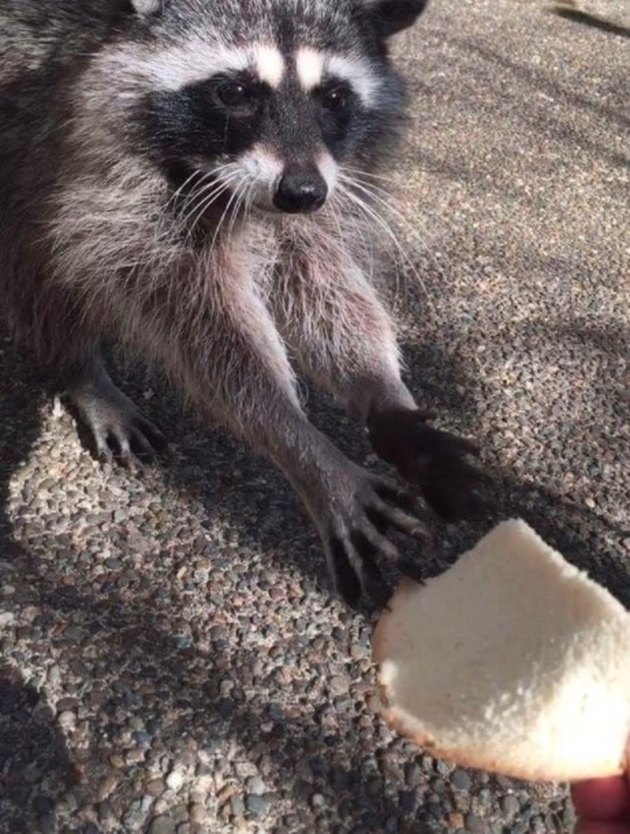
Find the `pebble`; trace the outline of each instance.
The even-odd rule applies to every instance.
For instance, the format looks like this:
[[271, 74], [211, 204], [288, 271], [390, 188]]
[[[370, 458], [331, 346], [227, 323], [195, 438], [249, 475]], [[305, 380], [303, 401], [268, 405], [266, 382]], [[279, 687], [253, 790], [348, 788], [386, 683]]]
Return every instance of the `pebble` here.
[[438, 759], [435, 766], [438, 773], [443, 776], [447, 776], [451, 773], [453, 769], [453, 765], [447, 761]]
[[258, 776], [254, 776], [246, 779], [246, 789], [249, 794], [256, 795], [261, 795], [267, 792], [267, 788], [263, 780]]
[[147, 810], [144, 806], [142, 800], [138, 799], [131, 804], [124, 813], [123, 820], [124, 825], [127, 830], [135, 831], [140, 829], [145, 818]]
[[231, 798], [230, 803], [233, 815], [239, 817], [243, 815], [245, 811], [245, 804], [242, 796], [238, 794]]
[[163, 816], [156, 817], [152, 820], [149, 827], [148, 834], [176, 834], [176, 824], [170, 816], [162, 815]]
[[457, 812], [448, 813], [447, 820], [450, 829], [454, 831], [463, 830], [465, 823], [464, 817], [461, 813]]
[[58, 685], [61, 681], [61, 672], [60, 668], [57, 664], [53, 664], [49, 669], [47, 675], [48, 682], [53, 686]]
[[63, 697], [57, 701], [56, 705], [56, 709], [58, 713], [62, 713], [65, 711], [72, 711], [77, 709], [79, 705], [78, 699], [70, 697]]
[[142, 748], [135, 748], [127, 751], [125, 758], [126, 764], [129, 765], [137, 764], [144, 761], [146, 753], [146, 750]]
[[362, 644], [358, 644], [354, 643], [351, 647], [350, 651], [350, 655], [354, 661], [360, 661], [370, 657], [370, 647], [366, 645]]
[[118, 777], [112, 773], [104, 777], [99, 783], [97, 795], [99, 800], [103, 800], [110, 796], [110, 795], [115, 789], [118, 783]]
[[106, 801], [98, 802], [97, 809], [98, 819], [103, 824], [112, 827], [117, 821], [115, 811], [110, 802]]
[[58, 717], [58, 722], [61, 727], [67, 730], [71, 730], [75, 727], [76, 723], [76, 714], [72, 711], [67, 710], [60, 713]]
[[115, 754], [111, 756], [109, 760], [113, 767], [120, 769], [125, 767], [125, 761], [122, 756], [118, 755], [119, 754]]
[[170, 810], [170, 815], [175, 823], [183, 822], [189, 819], [189, 811], [186, 805], [180, 804]]
[[166, 784], [164, 780], [160, 778], [156, 778], [151, 780], [146, 784], [145, 789], [147, 794], [154, 797], [160, 796], [166, 789]]
[[486, 822], [478, 816], [474, 814], [467, 814], [465, 818], [465, 825], [466, 831], [471, 832], [471, 834], [488, 834], [488, 827]]
[[179, 770], [176, 769], [170, 772], [166, 778], [166, 783], [167, 787], [174, 791], [178, 791], [182, 786], [184, 784], [185, 778], [184, 774]]
[[350, 688], [351, 682], [349, 677], [345, 675], [335, 675], [328, 681], [328, 690], [332, 696], [341, 696], [348, 695]]
[[514, 817], [520, 810], [520, 804], [516, 796], [510, 794], [501, 798], [500, 803], [501, 810], [506, 817]]
[[197, 803], [192, 803], [189, 809], [190, 820], [194, 823], [198, 823], [200, 824], [205, 822], [207, 818], [207, 813], [205, 808], [202, 803], [196, 802]]
[[471, 777], [467, 771], [466, 771], [459, 768], [452, 772], [451, 779], [452, 783], [458, 790], [469, 791], [472, 785], [472, 781]]
[[409, 788], [415, 788], [424, 783], [426, 779], [425, 771], [415, 762], [406, 767], [406, 775], [405, 779], [406, 783]]
[[248, 795], [245, 799], [245, 806], [248, 813], [255, 818], [265, 815], [273, 804], [273, 799], [267, 795], [260, 796], [256, 795]]
[[442, 819], [445, 815], [445, 810], [442, 804], [438, 802], [431, 802], [431, 801], [426, 804], [426, 808], [429, 814], [436, 819]]
[[423, 754], [421, 758], [421, 765], [424, 771], [428, 773], [432, 773], [434, 769], [439, 763], [434, 760], [429, 754]]
[[442, 796], [447, 793], [448, 790], [446, 782], [440, 778], [432, 780], [431, 785], [432, 789], [437, 795]]
[[492, 794], [490, 790], [486, 788], [484, 788], [479, 791], [477, 795], [477, 799], [480, 805], [485, 806], [489, 806], [492, 801]]

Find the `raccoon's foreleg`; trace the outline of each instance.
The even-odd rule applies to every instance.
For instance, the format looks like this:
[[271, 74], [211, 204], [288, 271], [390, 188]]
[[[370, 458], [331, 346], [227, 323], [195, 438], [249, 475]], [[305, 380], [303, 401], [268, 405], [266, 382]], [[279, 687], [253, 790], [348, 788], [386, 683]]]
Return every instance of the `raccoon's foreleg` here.
[[99, 350], [88, 350], [78, 359], [67, 359], [60, 370], [60, 376], [66, 394], [82, 422], [90, 430], [100, 460], [109, 460], [114, 455], [125, 464], [130, 464], [133, 455], [150, 456], [166, 447], [166, 440], [161, 431], [152, 423], [144, 417], [132, 401], [115, 386], [108, 373]]
[[484, 505], [477, 491], [487, 479], [468, 459], [479, 454], [476, 444], [431, 426], [427, 415], [418, 410], [415, 400], [401, 378], [398, 348], [391, 320], [372, 287], [358, 269], [327, 274], [324, 267], [316, 264], [295, 277], [278, 310], [279, 320], [288, 342], [292, 345], [304, 370], [344, 405], [349, 414], [363, 421], [367, 428], [372, 445], [379, 456], [394, 466], [406, 481], [419, 485], [426, 500], [441, 516], [450, 519], [477, 515]]
[[182, 318], [185, 303], [179, 298], [177, 328], [166, 304], [157, 305], [146, 319], [147, 309], [135, 311], [134, 330], [145, 343], [140, 345], [183, 387], [185, 395], [203, 410], [266, 455], [281, 469], [302, 499], [321, 536], [335, 584], [346, 601], [356, 602], [362, 591], [381, 602], [385, 590], [377, 561], [379, 557], [396, 562], [400, 558], [395, 547], [379, 530], [389, 525], [414, 533], [421, 524], [404, 511], [405, 497], [402, 490], [353, 464], [307, 420], [297, 396], [294, 376], [282, 341], [269, 314], [253, 289], [248, 289], [239, 274], [225, 275], [220, 286], [213, 287], [213, 304], [200, 310], [198, 303], [191, 305], [185, 325]]

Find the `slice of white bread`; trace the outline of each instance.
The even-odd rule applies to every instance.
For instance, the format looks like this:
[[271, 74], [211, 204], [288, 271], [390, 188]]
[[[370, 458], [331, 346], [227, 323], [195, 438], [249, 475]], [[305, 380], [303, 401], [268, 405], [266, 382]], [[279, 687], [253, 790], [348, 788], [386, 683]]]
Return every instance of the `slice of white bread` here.
[[550, 548], [522, 521], [502, 522], [446, 572], [422, 586], [405, 579], [376, 627], [373, 647], [386, 719], [395, 729], [438, 756], [468, 766], [529, 780], [569, 781], [620, 774], [625, 768], [625, 743], [630, 730], [630, 615], [616, 599]]

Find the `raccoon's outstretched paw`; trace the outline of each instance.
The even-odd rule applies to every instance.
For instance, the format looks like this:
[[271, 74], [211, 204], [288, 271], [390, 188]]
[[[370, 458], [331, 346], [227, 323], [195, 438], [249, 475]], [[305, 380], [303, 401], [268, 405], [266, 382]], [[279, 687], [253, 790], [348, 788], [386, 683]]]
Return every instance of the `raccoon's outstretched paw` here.
[[145, 460], [154, 458], [157, 453], [164, 451], [167, 447], [166, 437], [152, 422], [145, 418], [132, 401], [109, 381], [96, 387], [91, 386], [68, 392], [71, 402], [75, 408], [81, 421], [90, 433], [97, 456], [102, 461], [118, 460], [125, 466], [131, 467], [135, 460]]
[[429, 532], [416, 515], [421, 505], [404, 490], [386, 480], [372, 475], [358, 468], [353, 468], [355, 478], [346, 478], [341, 491], [332, 497], [330, 513], [323, 535], [330, 571], [339, 594], [350, 606], [355, 606], [363, 595], [382, 608], [389, 600], [390, 592], [379, 565], [381, 560], [395, 565], [400, 571], [422, 581], [419, 566], [402, 557], [397, 547], [388, 537], [393, 530], [418, 538], [425, 544], [431, 540]]
[[487, 513], [489, 502], [488, 488], [492, 480], [470, 460], [479, 456], [479, 447], [473, 442], [428, 425], [428, 416], [419, 411], [408, 409], [397, 409], [381, 413], [370, 418], [368, 425], [370, 440], [378, 456], [395, 466], [404, 479], [419, 486], [425, 499], [438, 514], [446, 520], [479, 518]]

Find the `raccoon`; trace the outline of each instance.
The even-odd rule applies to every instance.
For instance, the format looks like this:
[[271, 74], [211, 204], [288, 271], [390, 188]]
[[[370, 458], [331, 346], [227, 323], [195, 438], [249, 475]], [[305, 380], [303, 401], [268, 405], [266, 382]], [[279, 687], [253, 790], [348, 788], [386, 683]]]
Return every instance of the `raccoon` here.
[[101, 344], [110, 340], [162, 370], [200, 412], [233, 432], [274, 462], [293, 485], [321, 536], [333, 581], [343, 598], [354, 604], [364, 595], [381, 600], [383, 559], [405, 567], [391, 533], [426, 537], [418, 496], [352, 463], [307, 419], [298, 390], [298, 370], [334, 396], [366, 429], [374, 449], [442, 515], [455, 518], [468, 510], [481, 476], [471, 457], [477, 446], [433, 426], [403, 382], [394, 325], [371, 280], [376, 265], [370, 242], [370, 176], [386, 159], [404, 125], [405, 89], [389, 58], [388, 39], [416, 21], [426, 0], [54, 0], [0, 0], [0, 284], [9, 325], [44, 364], [52, 365], [101, 457], [123, 460], [161, 450], [166, 438], [113, 383], [102, 359]]

